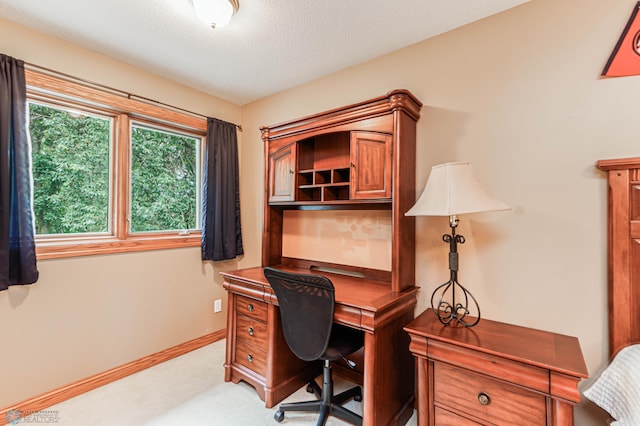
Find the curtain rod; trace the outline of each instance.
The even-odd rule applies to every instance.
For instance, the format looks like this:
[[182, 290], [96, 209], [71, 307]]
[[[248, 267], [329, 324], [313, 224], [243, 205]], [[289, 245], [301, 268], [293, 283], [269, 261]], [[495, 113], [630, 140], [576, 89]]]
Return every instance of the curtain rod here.
[[[80, 78], [41, 66], [29, 63], [25, 61], [24, 63], [27, 67], [37, 71], [42, 71], [51, 75], [62, 77], [66, 79], [112, 92], [129, 99], [138, 100], [148, 103], [158, 105], [199, 117], [207, 119], [210, 118], [208, 116], [182, 108], [141, 96], [137, 95], [118, 89], [88, 80]], [[242, 126], [237, 124], [218, 119], [219, 120], [234, 125], [241, 132], [243, 131]]]

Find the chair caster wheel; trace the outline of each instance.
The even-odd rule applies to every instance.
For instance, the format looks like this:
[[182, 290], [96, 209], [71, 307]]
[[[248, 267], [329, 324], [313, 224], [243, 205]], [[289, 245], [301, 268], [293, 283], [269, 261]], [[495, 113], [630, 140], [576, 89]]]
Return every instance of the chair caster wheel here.
[[308, 384], [306, 388], [306, 391], [309, 393], [314, 393], [314, 389], [312, 385]]
[[284, 412], [277, 410], [274, 415], [274, 420], [279, 423], [283, 421], [285, 416], [284, 417]]

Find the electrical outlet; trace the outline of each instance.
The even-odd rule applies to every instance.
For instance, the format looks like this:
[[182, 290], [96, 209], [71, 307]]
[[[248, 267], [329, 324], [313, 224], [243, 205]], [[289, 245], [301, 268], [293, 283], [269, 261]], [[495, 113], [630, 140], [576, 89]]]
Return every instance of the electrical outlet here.
[[222, 300], [220, 299], [216, 299], [214, 302], [214, 312], [216, 313], [221, 312], [222, 308]]

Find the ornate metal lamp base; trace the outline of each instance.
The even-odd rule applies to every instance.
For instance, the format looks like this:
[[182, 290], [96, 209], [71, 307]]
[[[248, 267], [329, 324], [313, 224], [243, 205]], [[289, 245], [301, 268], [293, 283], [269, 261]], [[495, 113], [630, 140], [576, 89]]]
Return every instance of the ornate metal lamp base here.
[[[474, 327], [480, 320], [480, 308], [474, 296], [464, 287], [457, 282], [458, 262], [457, 243], [463, 244], [466, 241], [462, 235], [456, 235], [455, 231], [458, 221], [457, 216], [450, 216], [450, 220], [451, 234], [447, 234], [443, 235], [443, 241], [450, 244], [449, 260], [450, 280], [437, 287], [432, 294], [431, 299], [431, 305], [438, 316], [441, 323], [447, 325], [460, 325], [466, 327]], [[471, 312], [469, 308], [478, 313], [474, 321], [466, 321], [465, 319]], [[456, 302], [456, 297], [463, 302]]]
[[[447, 325], [460, 325], [466, 327], [472, 327], [480, 321], [480, 309], [475, 298], [468, 290], [458, 283], [454, 281], [449, 281], [436, 288], [431, 297], [431, 305], [437, 315], [441, 323]], [[466, 316], [473, 312], [468, 309], [474, 306], [477, 316], [473, 322], [465, 320]], [[464, 303], [456, 302], [455, 292], [461, 289], [462, 297]], [[472, 301], [472, 305], [470, 306], [468, 301]], [[451, 303], [450, 301], [444, 299], [451, 299]]]

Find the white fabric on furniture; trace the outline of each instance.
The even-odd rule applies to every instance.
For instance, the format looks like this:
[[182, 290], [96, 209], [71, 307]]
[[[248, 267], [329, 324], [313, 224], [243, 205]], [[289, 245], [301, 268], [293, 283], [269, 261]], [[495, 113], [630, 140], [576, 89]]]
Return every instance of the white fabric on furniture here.
[[610, 364], [605, 369], [597, 380], [587, 389], [583, 392], [586, 397], [608, 412], [615, 420], [611, 425], [622, 426], [640, 426], [640, 343], [622, 348]]

